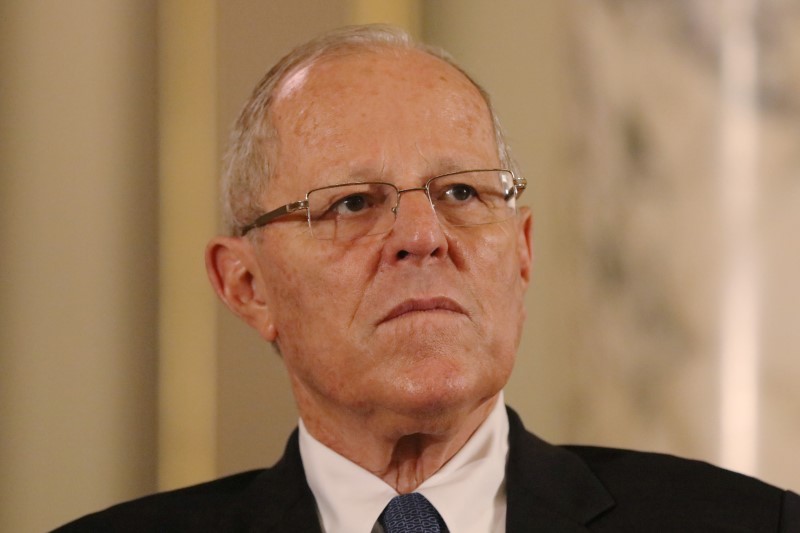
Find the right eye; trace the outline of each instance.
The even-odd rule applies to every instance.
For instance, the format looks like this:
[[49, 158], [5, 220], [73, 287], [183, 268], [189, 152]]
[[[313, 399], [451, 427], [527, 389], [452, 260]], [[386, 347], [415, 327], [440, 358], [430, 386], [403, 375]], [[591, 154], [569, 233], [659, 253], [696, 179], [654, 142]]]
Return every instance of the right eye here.
[[309, 212], [312, 220], [320, 220], [341, 221], [348, 219], [355, 221], [380, 215], [391, 199], [393, 190], [389, 184], [359, 183], [357, 184], [348, 184], [320, 189], [313, 191], [309, 194]]
[[368, 207], [370, 203], [368, 197], [363, 194], [352, 194], [335, 202], [329, 209], [337, 215], [346, 215], [356, 213]]

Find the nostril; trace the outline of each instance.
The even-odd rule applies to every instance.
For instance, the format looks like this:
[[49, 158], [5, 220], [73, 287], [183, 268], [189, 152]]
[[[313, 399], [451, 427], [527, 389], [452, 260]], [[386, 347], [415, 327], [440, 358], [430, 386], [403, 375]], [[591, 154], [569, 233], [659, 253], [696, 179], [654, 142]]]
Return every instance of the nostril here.
[[401, 260], [408, 256], [409, 254], [409, 252], [405, 250], [401, 250], [397, 252], [397, 259]]

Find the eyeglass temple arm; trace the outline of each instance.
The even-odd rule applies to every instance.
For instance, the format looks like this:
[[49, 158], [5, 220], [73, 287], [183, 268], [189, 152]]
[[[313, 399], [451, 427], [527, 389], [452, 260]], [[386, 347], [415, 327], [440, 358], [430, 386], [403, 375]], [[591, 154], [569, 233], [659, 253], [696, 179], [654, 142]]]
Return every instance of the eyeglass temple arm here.
[[287, 204], [276, 209], [263, 214], [257, 218], [251, 223], [240, 229], [240, 236], [243, 236], [253, 229], [265, 226], [272, 221], [276, 219], [302, 209], [308, 209], [308, 200], [301, 200]]

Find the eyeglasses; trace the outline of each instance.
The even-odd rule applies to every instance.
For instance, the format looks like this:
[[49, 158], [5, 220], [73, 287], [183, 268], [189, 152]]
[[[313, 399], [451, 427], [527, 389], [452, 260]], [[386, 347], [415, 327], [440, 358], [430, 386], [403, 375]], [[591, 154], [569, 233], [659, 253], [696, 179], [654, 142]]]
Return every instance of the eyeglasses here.
[[351, 241], [367, 236], [388, 232], [393, 227], [402, 193], [424, 190], [441, 223], [451, 226], [474, 226], [504, 221], [516, 214], [516, 200], [528, 185], [524, 178], [514, 176], [510, 170], [487, 169], [455, 172], [433, 177], [422, 187], [399, 189], [391, 183], [379, 182], [359, 182], [338, 184], [310, 190], [303, 200], [290, 203], [262, 215], [240, 230], [241, 237], [256, 228], [262, 227], [282, 217], [300, 210], [306, 210], [308, 225], [313, 237], [324, 240]]

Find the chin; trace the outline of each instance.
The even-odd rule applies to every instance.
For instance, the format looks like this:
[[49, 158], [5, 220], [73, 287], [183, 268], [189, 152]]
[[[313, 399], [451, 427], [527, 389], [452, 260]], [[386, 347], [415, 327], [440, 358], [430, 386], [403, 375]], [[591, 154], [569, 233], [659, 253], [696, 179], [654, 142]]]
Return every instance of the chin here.
[[411, 377], [396, 380], [387, 391], [391, 394], [394, 411], [410, 419], [434, 424], [445, 423], [451, 418], [473, 410], [500, 392], [506, 381], [499, 376], [487, 376], [439, 375], [431, 373], [415, 379]]

